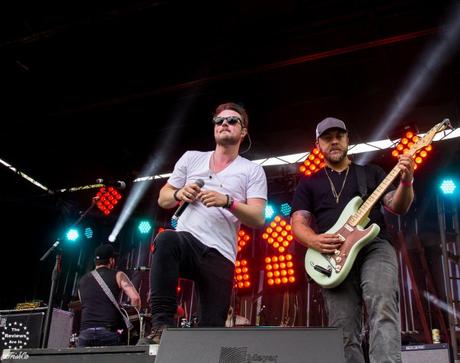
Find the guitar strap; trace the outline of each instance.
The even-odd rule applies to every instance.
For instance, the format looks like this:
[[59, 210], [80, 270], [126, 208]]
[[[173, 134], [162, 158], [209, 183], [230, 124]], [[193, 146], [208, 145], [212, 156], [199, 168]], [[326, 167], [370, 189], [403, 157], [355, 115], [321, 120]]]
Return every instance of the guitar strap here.
[[359, 191], [361, 197], [364, 201], [366, 198], [368, 193], [367, 180], [366, 172], [366, 168], [367, 167], [356, 164], [354, 164], [356, 168], [355, 167], [357, 179]]
[[112, 303], [120, 313], [126, 326], [128, 330], [131, 330], [133, 327], [132, 323], [129, 320], [121, 311], [119, 305], [110, 289], [102, 278], [100, 274], [95, 270], [94, 269], [91, 273], [99, 285]]

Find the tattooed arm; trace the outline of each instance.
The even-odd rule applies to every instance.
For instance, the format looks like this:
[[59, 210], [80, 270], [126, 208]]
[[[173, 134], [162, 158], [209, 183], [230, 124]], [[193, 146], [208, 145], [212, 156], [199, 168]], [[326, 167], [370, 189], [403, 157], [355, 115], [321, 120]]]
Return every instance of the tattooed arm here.
[[318, 234], [310, 227], [312, 218], [312, 216], [310, 212], [303, 210], [299, 210], [294, 212], [291, 219], [292, 230], [296, 240], [306, 247], [313, 248], [322, 253], [332, 253], [339, 248], [342, 242], [340, 240], [338, 234], [327, 234], [329, 233]]
[[128, 277], [124, 272], [118, 271], [116, 275], [116, 278], [118, 285], [123, 291], [130, 299], [130, 303], [137, 309], [140, 310], [141, 306], [141, 300], [139, 295], [136, 289]]

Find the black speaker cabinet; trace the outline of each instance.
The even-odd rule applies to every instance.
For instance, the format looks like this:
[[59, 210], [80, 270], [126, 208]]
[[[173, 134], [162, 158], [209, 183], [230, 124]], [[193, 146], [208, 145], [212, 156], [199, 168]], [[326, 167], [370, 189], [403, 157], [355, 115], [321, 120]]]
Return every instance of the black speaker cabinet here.
[[[41, 346], [44, 320], [45, 320], [46, 308], [40, 308], [31, 310], [4, 310], [0, 311], [0, 350], [5, 349], [15, 349], [38, 348]], [[53, 309], [52, 313], [50, 331], [48, 342], [49, 347], [63, 348], [69, 346], [69, 342], [72, 332], [73, 313], [57, 309]]]
[[410, 345], [402, 347], [402, 363], [451, 363], [449, 352], [448, 344], [442, 343], [440, 344], [430, 344]]
[[45, 312], [44, 308], [37, 311], [31, 310], [20, 311], [10, 310], [0, 311], [0, 349], [12, 349], [16, 348], [20, 349], [27, 348], [40, 348]]
[[226, 363], [254, 363], [265, 362], [288, 363], [339, 363], [344, 362], [344, 357], [342, 333], [341, 329], [325, 328], [277, 328], [259, 327], [251, 328], [225, 328], [169, 329], [164, 331], [161, 340], [155, 362], [160, 363], [203, 363], [207, 362]]
[[1, 358], [1, 363], [16, 363], [24, 360], [29, 363], [79, 363], [83, 362], [88, 363], [151, 363], [155, 361], [156, 346], [118, 346], [114, 347], [97, 347], [85, 348], [41, 349], [3, 350]]

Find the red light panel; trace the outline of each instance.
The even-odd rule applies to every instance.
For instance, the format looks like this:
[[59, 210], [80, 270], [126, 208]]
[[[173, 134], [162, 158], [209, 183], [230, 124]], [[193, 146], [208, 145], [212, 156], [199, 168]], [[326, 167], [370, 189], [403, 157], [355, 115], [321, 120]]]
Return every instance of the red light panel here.
[[106, 215], [109, 215], [122, 196], [121, 195], [116, 188], [112, 187], [107, 188], [105, 187], [101, 187], [98, 192], [94, 198], [94, 200], [97, 200], [96, 206]]

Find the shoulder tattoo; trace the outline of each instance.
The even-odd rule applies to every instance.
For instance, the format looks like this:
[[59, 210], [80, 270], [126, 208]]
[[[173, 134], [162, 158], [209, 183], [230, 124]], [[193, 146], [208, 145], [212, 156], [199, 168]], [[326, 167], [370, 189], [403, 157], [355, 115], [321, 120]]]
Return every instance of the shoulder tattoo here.
[[121, 276], [121, 287], [124, 288], [133, 287], [133, 285], [129, 278], [128, 277], [125, 273], [122, 273]]

